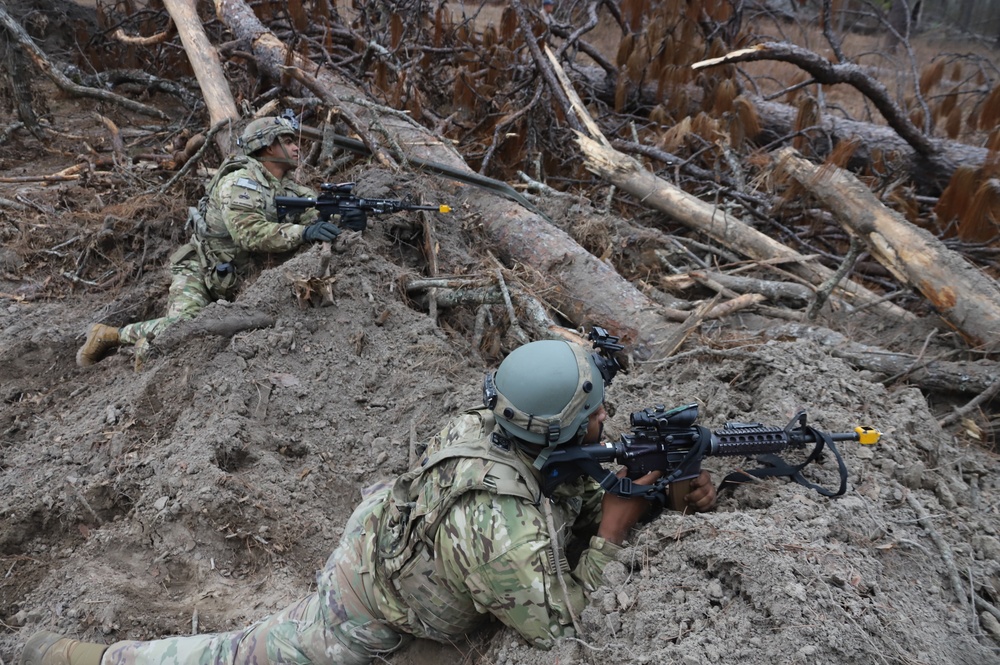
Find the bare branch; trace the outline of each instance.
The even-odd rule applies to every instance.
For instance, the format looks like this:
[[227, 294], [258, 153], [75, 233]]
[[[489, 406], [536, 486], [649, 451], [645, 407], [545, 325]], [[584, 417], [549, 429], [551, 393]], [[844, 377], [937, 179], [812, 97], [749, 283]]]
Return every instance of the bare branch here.
[[140, 103], [105, 90], [80, 86], [74, 83], [60, 72], [55, 69], [45, 54], [37, 47], [32, 39], [4, 8], [0, 5], [0, 26], [5, 27], [27, 54], [34, 62], [37, 68], [54, 82], [62, 91], [79, 96], [93, 98], [116, 104], [138, 113], [164, 120], [169, 120], [168, 116], [158, 109]]
[[692, 64], [694, 70], [730, 63], [772, 60], [786, 62], [796, 65], [808, 73], [819, 83], [828, 85], [844, 83], [853, 86], [873, 103], [892, 128], [922, 157], [940, 160], [941, 148], [916, 127], [892, 99], [887, 88], [880, 82], [867, 75], [862, 68], [854, 64], [834, 64], [812, 51], [787, 43], [766, 42], [749, 48], [737, 50], [723, 56], [702, 61]]

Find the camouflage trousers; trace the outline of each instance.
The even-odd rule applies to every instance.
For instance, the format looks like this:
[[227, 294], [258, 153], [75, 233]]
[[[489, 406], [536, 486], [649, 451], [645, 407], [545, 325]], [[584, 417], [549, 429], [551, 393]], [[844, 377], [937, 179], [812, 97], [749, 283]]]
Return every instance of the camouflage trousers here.
[[151, 641], [126, 641], [112, 644], [102, 659], [102, 665], [368, 665], [376, 656], [396, 650], [408, 641], [410, 637], [398, 633], [381, 621], [372, 596], [371, 565], [369, 550], [363, 546], [365, 530], [377, 522], [385, 491], [369, 494], [350, 517], [339, 545], [318, 577], [317, 590], [281, 611], [242, 630], [224, 633], [174, 637]]
[[205, 282], [203, 270], [198, 258], [194, 256], [171, 265], [172, 282], [169, 289], [167, 311], [165, 316], [159, 318], [127, 325], [119, 330], [119, 339], [122, 344], [132, 345], [147, 337], [153, 337], [178, 321], [192, 318], [201, 310], [216, 299], [210, 291]]

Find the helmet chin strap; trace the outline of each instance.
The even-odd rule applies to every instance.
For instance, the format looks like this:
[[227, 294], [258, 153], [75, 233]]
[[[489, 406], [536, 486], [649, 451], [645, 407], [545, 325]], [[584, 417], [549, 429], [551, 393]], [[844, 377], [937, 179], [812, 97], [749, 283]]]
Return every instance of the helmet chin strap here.
[[294, 166], [292, 167], [298, 166], [298, 160], [291, 158], [283, 142], [281, 142], [280, 137], [275, 139], [275, 141], [283, 154], [283, 157], [267, 157], [265, 156], [257, 157], [258, 161], [262, 162], [280, 164]]

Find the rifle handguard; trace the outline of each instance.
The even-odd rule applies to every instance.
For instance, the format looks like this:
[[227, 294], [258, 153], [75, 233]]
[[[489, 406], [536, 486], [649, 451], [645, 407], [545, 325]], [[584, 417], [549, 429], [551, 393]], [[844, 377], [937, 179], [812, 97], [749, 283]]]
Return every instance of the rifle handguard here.
[[716, 456], [748, 456], [783, 451], [791, 442], [789, 435], [783, 428], [771, 426], [764, 426], [760, 424], [727, 423], [723, 428], [713, 431], [709, 454]]

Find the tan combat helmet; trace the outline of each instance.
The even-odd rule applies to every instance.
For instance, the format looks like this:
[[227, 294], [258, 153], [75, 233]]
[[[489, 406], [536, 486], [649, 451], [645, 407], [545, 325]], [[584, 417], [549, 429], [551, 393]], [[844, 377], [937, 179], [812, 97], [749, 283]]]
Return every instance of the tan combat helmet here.
[[299, 129], [298, 123], [293, 117], [284, 116], [272, 116], [255, 119], [248, 124], [237, 142], [246, 155], [253, 155], [260, 150], [267, 148], [279, 137], [283, 135], [297, 136]]

